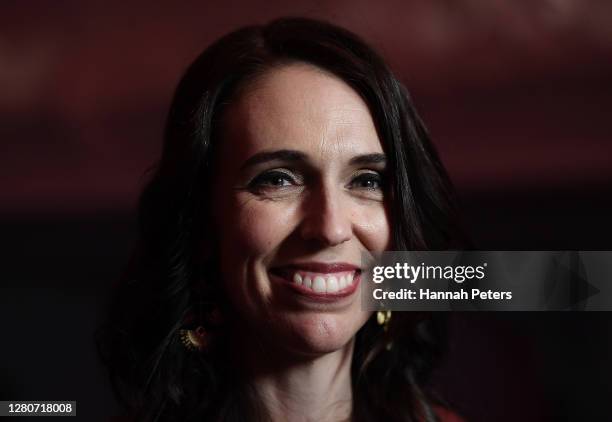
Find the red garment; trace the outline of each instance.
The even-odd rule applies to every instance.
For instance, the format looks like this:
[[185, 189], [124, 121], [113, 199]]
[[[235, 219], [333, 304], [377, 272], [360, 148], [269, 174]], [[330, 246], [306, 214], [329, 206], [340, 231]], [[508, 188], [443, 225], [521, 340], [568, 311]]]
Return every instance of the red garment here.
[[434, 409], [437, 415], [441, 422], [467, 422], [462, 418], [458, 416], [458, 415], [451, 411], [442, 407], [436, 406]]

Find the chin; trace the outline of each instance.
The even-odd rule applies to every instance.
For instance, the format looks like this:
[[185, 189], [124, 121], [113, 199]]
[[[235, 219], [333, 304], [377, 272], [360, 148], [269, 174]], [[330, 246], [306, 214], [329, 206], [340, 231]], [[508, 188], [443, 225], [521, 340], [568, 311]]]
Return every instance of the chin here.
[[311, 356], [335, 352], [343, 349], [350, 343], [362, 324], [355, 324], [354, 320], [350, 320], [340, 315], [318, 314], [306, 316], [294, 316], [286, 320], [287, 324], [281, 329], [285, 332], [278, 334], [286, 339], [285, 344], [290, 350], [298, 354]]

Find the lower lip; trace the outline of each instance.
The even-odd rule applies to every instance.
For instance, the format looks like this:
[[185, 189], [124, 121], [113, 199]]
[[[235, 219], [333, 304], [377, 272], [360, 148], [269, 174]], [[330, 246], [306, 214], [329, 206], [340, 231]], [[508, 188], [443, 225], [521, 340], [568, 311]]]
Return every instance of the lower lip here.
[[347, 286], [343, 289], [333, 293], [318, 293], [309, 288], [303, 286], [277, 275], [269, 273], [270, 277], [281, 281], [289, 288], [293, 290], [294, 292], [313, 300], [321, 302], [334, 302], [352, 295], [354, 294], [358, 287], [361, 279], [361, 273], [357, 272], [354, 277], [352, 284]]

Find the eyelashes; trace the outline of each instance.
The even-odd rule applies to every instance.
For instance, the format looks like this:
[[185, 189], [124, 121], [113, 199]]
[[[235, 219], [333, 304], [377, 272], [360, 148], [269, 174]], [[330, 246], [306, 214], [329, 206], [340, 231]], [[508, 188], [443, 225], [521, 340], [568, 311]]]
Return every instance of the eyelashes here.
[[[287, 169], [274, 169], [262, 173], [254, 177], [248, 184], [247, 189], [255, 193], [262, 192], [281, 192], [293, 188], [302, 188], [305, 184], [304, 180]], [[361, 169], [352, 175], [345, 187], [353, 191], [369, 193], [382, 193], [385, 186], [385, 181], [382, 172], [366, 169]]]
[[360, 174], [353, 178], [350, 183], [350, 186], [355, 189], [362, 189], [372, 191], [383, 191], [384, 185], [383, 176], [377, 172], [369, 171]]
[[248, 183], [248, 187], [250, 190], [255, 191], [265, 189], [279, 189], [286, 188], [290, 186], [296, 186], [300, 184], [296, 177], [287, 171], [285, 170], [270, 170], [272, 171], [267, 171], [258, 175]]

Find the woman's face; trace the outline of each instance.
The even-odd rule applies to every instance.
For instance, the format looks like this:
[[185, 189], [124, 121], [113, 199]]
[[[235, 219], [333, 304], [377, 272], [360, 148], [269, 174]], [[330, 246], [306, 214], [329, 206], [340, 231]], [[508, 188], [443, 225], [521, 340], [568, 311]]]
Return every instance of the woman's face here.
[[209, 246], [218, 250], [224, 286], [236, 316], [244, 330], [292, 352], [311, 355], [335, 351], [346, 345], [371, 315], [361, 309], [360, 286], [361, 254], [368, 251], [379, 252], [389, 248], [390, 230], [383, 192], [385, 157], [367, 106], [355, 91], [342, 81], [310, 65], [292, 64], [269, 71], [250, 84], [225, 111], [216, 159], [217, 167], [213, 197], [213, 227], [219, 244]]

